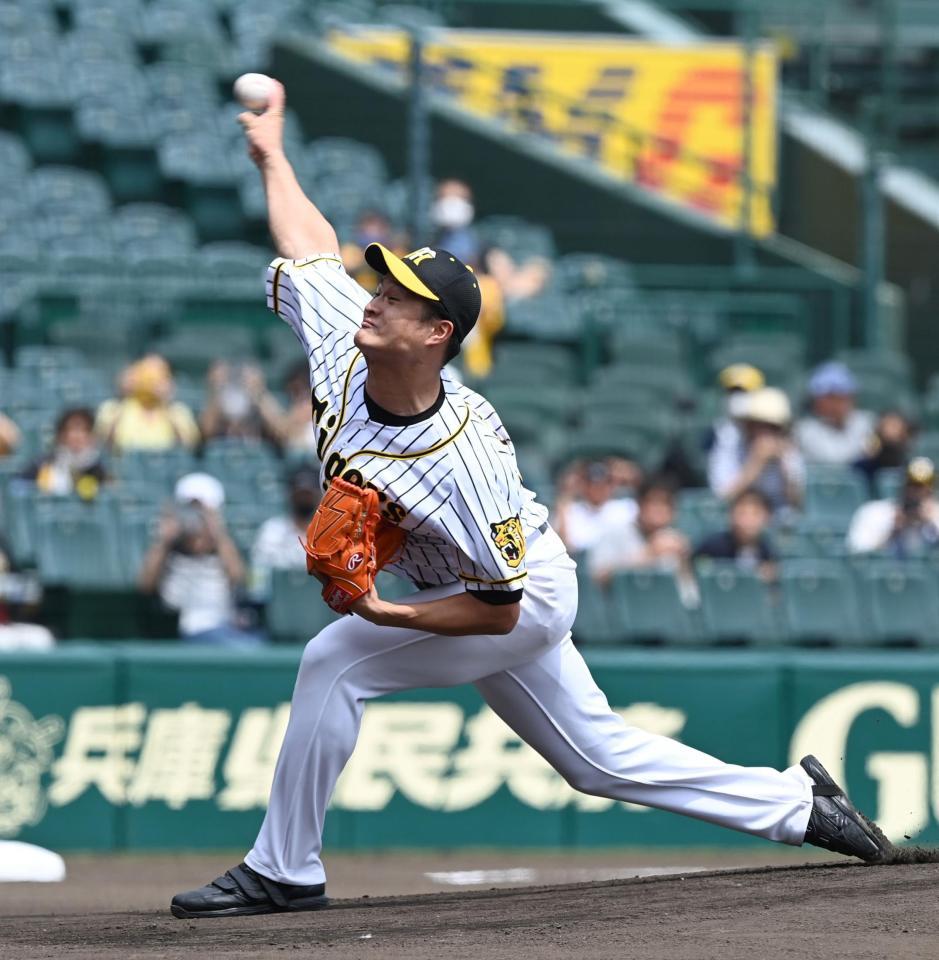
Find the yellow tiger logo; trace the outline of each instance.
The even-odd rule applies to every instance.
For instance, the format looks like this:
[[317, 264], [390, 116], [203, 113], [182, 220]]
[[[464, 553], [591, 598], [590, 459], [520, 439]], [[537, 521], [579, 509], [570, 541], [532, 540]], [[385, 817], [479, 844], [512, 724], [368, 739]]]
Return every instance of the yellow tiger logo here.
[[525, 556], [526, 550], [525, 539], [520, 519], [518, 515], [504, 520], [490, 524], [491, 536], [495, 544], [499, 549], [508, 566], [514, 569], [518, 567]]

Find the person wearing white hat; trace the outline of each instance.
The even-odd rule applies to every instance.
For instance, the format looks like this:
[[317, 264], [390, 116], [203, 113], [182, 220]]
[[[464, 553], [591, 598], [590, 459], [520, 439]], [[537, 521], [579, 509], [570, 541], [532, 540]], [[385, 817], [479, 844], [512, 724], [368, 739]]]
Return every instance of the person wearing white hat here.
[[196, 472], [184, 476], [176, 483], [173, 506], [163, 514], [157, 536], [144, 559], [138, 579], [141, 590], [149, 594], [158, 594], [165, 606], [178, 612], [180, 638], [188, 642], [234, 647], [258, 646], [264, 640], [259, 634], [241, 627], [236, 622], [235, 592], [245, 581], [245, 568], [237, 547], [228, 534], [220, 513], [225, 500], [224, 488], [218, 479], [206, 473]]
[[740, 441], [733, 448], [722, 448], [720, 456], [712, 456], [709, 463], [709, 484], [715, 495], [732, 502], [743, 490], [755, 489], [764, 495], [774, 512], [797, 506], [801, 500], [805, 470], [801, 456], [790, 437], [791, 407], [785, 392], [773, 387], [763, 387], [741, 395], [741, 402], [737, 413], [741, 426]]

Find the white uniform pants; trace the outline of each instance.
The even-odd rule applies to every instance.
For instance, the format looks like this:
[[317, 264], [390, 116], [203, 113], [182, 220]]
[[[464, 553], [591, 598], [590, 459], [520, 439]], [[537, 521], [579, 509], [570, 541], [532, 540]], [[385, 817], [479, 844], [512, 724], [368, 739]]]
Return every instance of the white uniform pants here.
[[[336, 782], [355, 746], [365, 701], [384, 694], [419, 687], [443, 687], [473, 682], [492, 709], [523, 739], [547, 759], [572, 786], [582, 792], [663, 809], [785, 843], [801, 845], [812, 808], [811, 781], [798, 765], [782, 771], [728, 765], [687, 745], [628, 726], [611, 709], [569, 637], [578, 598], [574, 568], [559, 539], [550, 529], [529, 547], [528, 572], [518, 625], [509, 635], [444, 637], [401, 628], [380, 627], [351, 615], [322, 630], [305, 648], [292, 700], [291, 715], [276, 768], [267, 814], [247, 862], [256, 871], [277, 881], [304, 885], [325, 882], [320, 843], [327, 806]], [[413, 602], [432, 600], [463, 589], [460, 584], [420, 592]]]

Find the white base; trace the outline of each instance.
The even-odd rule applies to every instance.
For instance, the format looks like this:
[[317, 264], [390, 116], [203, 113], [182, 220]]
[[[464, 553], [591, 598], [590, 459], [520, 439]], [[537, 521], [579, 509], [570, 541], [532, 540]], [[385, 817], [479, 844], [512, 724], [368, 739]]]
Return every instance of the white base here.
[[64, 880], [66, 875], [65, 862], [61, 856], [47, 849], [30, 844], [13, 841], [0, 841], [0, 882], [58, 882]]

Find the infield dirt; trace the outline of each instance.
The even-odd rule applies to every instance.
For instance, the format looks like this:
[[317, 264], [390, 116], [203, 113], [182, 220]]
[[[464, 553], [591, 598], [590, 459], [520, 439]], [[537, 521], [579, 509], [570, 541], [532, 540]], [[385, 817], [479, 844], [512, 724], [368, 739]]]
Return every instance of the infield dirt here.
[[[677, 870], [667, 875], [574, 884], [499, 888], [483, 886], [436, 894], [410, 893], [439, 884], [416, 865], [437, 866], [430, 857], [359, 859], [332, 871], [340, 877], [329, 892], [339, 895], [328, 910], [313, 913], [197, 921], [174, 920], [166, 908], [172, 892], [205, 882], [232, 863], [220, 856], [70, 858], [70, 879], [61, 885], [9, 884], [0, 886], [0, 955], [6, 960], [49, 958], [128, 960], [310, 956], [427, 960], [446, 957], [479, 960], [569, 960], [573, 957], [657, 960], [776, 960], [815, 957], [908, 960], [939, 957], [939, 864], [868, 867], [843, 861], [690, 873], [690, 866], [707, 866], [706, 858], [692, 856], [656, 867]], [[519, 855], [516, 862], [540, 865], [530, 874], [540, 879], [563, 875], [560, 870], [627, 872], [626, 863], [639, 864], [637, 856], [596, 856], [583, 868], [569, 858], [541, 859]], [[341, 898], [354, 884], [359, 890], [403, 890], [407, 896]], [[499, 873], [456, 875], [458, 882], [499, 879]]]

